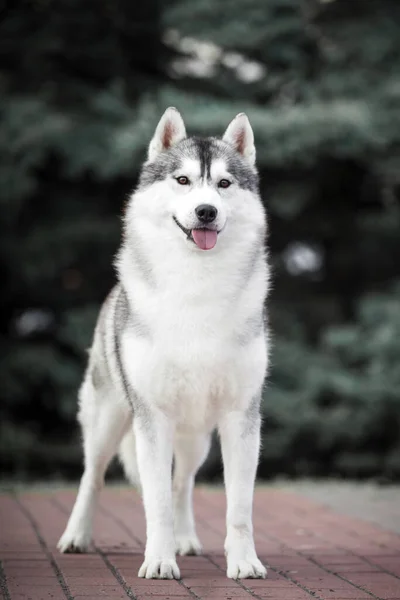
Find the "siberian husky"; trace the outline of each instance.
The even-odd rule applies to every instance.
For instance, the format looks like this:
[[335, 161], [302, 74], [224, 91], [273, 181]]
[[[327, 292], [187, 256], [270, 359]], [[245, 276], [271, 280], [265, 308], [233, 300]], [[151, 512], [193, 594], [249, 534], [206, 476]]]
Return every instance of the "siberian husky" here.
[[175, 555], [199, 554], [201, 550], [194, 523], [192, 497], [195, 474], [207, 456], [212, 432], [217, 427], [221, 441], [227, 502], [225, 551], [228, 578], [265, 578], [266, 570], [257, 556], [253, 539], [252, 506], [260, 440], [260, 401], [268, 360], [268, 341], [263, 309], [268, 289], [268, 269], [266, 251], [266, 216], [259, 196], [253, 132], [245, 114], [236, 115], [221, 139], [187, 137], [182, 117], [175, 108], [166, 109], [151, 140], [138, 185], [128, 203], [124, 219], [124, 236], [116, 261], [118, 282], [104, 303], [96, 327], [86, 373], [79, 395], [79, 419], [83, 434], [85, 466], [76, 502], [58, 547], [61, 552], [84, 552], [90, 544], [94, 507], [109, 461], [118, 453], [129, 481], [141, 485], [147, 528], [147, 539], [144, 560], [138, 575], [145, 578], [181, 578]]

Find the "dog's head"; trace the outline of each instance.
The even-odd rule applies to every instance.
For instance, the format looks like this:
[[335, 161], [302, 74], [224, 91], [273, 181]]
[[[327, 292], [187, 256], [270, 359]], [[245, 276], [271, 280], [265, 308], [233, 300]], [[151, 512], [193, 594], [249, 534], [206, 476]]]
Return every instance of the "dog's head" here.
[[143, 166], [138, 189], [142, 207], [146, 206], [144, 213], [151, 218], [152, 224], [164, 232], [168, 231], [168, 237], [175, 236], [194, 251], [210, 250], [223, 243], [223, 238], [236, 238], [247, 229], [262, 226], [264, 221], [263, 210], [258, 193], [258, 177], [255, 165], [255, 149], [253, 132], [246, 114], [240, 113], [229, 125], [222, 139], [187, 137], [184, 122], [179, 112], [174, 108], [168, 108], [160, 120], [148, 149], [148, 160]]

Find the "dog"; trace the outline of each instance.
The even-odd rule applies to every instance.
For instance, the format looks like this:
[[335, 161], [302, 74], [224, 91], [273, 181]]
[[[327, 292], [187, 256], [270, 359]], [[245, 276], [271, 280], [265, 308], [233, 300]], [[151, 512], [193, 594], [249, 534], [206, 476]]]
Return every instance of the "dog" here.
[[136, 190], [128, 201], [124, 217], [123, 239], [115, 261], [118, 281], [101, 308], [79, 398], [78, 419], [82, 428], [85, 466], [74, 508], [57, 548], [62, 552], [84, 552], [90, 544], [94, 508], [109, 462], [118, 453], [129, 481], [140, 485], [146, 517], [147, 536], [144, 560], [138, 577], [168, 579], [181, 578], [175, 555], [199, 554], [202, 548], [196, 533], [192, 504], [195, 474], [209, 453], [211, 433], [217, 428], [221, 442], [227, 503], [225, 551], [228, 578], [265, 578], [266, 569], [257, 557], [253, 536], [252, 505], [260, 442], [260, 401], [267, 370], [269, 344], [264, 308], [270, 282], [266, 244], [267, 218], [260, 198], [253, 130], [244, 112], [232, 120], [221, 139], [188, 137], [180, 113], [171, 107], [164, 113], [151, 140]]

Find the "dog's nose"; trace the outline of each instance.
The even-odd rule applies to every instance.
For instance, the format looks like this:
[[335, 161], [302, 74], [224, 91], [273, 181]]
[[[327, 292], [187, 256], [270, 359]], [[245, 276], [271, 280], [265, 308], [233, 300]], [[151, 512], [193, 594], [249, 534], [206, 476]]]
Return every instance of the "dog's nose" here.
[[209, 223], [213, 222], [216, 218], [218, 213], [217, 209], [213, 206], [208, 204], [203, 204], [196, 207], [195, 211], [198, 218], [202, 223]]

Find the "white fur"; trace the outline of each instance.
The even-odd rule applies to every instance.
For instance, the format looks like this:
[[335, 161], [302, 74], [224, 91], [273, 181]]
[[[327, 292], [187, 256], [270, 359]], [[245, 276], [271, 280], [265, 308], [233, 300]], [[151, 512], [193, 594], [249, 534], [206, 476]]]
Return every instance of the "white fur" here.
[[148, 154], [148, 159], [153, 160], [161, 152], [176, 144], [187, 136], [183, 120], [179, 112], [173, 107], [169, 107], [165, 112], [160, 121], [153, 137], [149, 145]]
[[[147, 527], [145, 559], [138, 576], [149, 578], [179, 578], [175, 554], [200, 553], [201, 545], [196, 534], [192, 505], [192, 495], [195, 473], [207, 455], [211, 431], [218, 426], [221, 437], [227, 497], [227, 535], [225, 545], [229, 578], [265, 577], [266, 571], [256, 556], [252, 530], [252, 498], [258, 458], [260, 419], [250, 407], [261, 391], [267, 367], [267, 343], [264, 335], [257, 335], [246, 345], [238, 344], [238, 337], [249, 320], [262, 309], [268, 286], [268, 272], [263, 251], [254, 263], [252, 275], [243, 287], [252, 254], [266, 226], [262, 204], [256, 195], [233, 184], [228, 189], [218, 190], [215, 183], [222, 178], [233, 179], [224, 161], [220, 158], [211, 165], [211, 182], [202, 183], [197, 163], [188, 159], [176, 176], [188, 176], [191, 185], [181, 187], [173, 177], [136, 192], [128, 206], [125, 227], [125, 240], [117, 261], [119, 277], [126, 291], [130, 305], [151, 330], [151, 336], [138, 336], [133, 328], [126, 328], [121, 339], [121, 356], [128, 381], [141, 403], [133, 418], [124, 399], [124, 390], [117, 376], [112, 387], [100, 395], [86, 377], [80, 396], [80, 414], [85, 446], [85, 469], [76, 503], [65, 533], [58, 544], [61, 551], [85, 550], [89, 544], [95, 499], [102, 484], [106, 466], [123, 439], [120, 451], [129, 479], [136, 480], [138, 470], [143, 496]], [[189, 230], [194, 225], [196, 205], [209, 202], [218, 209], [217, 226], [220, 231], [215, 249], [203, 251], [188, 240], [173, 220], [173, 215]], [[147, 258], [156, 287], [152, 288], [134, 257], [136, 251]], [[241, 117], [230, 132], [245, 126], [247, 157], [252, 160], [252, 137]], [[111, 297], [108, 305], [110, 328], [115, 308], [115, 298]], [[90, 360], [95, 361], [99, 343], [96, 334]], [[159, 140], [166, 120], [165, 114], [154, 137]], [[183, 134], [179, 118], [174, 114], [176, 130]], [[153, 139], [149, 156], [160, 150]], [[110, 344], [106, 349], [112, 364], [115, 358]], [[174, 479], [170, 486], [173, 454], [175, 458]]]
[[223, 137], [223, 140], [235, 147], [251, 165], [255, 165], [256, 155], [254, 140], [254, 134], [247, 116], [243, 113], [239, 113], [228, 127]]

